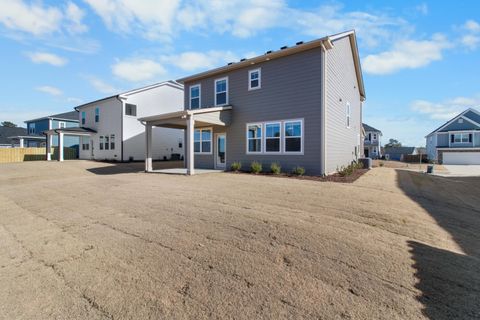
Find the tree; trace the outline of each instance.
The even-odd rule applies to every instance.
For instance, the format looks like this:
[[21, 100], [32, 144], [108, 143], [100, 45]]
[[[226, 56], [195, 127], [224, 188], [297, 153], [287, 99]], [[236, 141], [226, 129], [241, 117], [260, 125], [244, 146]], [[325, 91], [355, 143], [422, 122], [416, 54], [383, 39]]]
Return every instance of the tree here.
[[401, 147], [402, 145], [398, 140], [394, 139], [391, 138], [387, 144], [386, 143], [384, 147]]
[[2, 124], [1, 125], [5, 127], [17, 127], [17, 125], [9, 121], [4, 121], [0, 123]]

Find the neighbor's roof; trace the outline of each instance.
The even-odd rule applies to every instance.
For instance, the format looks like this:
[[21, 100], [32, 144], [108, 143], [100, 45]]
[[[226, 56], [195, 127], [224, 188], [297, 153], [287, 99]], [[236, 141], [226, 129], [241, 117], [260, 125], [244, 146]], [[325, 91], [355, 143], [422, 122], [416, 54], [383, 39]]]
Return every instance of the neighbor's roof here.
[[76, 110], [83, 107], [96, 103], [114, 98], [118, 98], [120, 97], [127, 96], [145, 91], [159, 87], [167, 85], [183, 90], [183, 84], [181, 84], [176, 81], [172, 80], [162, 82], [158, 83], [135, 89], [124, 92], [110, 96], [95, 100], [75, 107]]
[[443, 124], [439, 127], [431, 132], [425, 137], [427, 137], [431, 135], [436, 132], [440, 131], [442, 129], [455, 121], [460, 118], [466, 119], [468, 121], [479, 126], [480, 126], [480, 112], [473, 108], [469, 108], [464, 111], [450, 120]]
[[366, 99], [362, 73], [355, 31], [353, 30], [341, 33], [324, 37], [322, 38], [307, 42], [298, 42], [295, 46], [289, 47], [283, 47], [279, 50], [275, 51], [269, 51], [262, 55], [248, 59], [243, 59], [239, 62], [233, 63], [229, 63], [228, 65], [185, 77], [177, 80], [177, 81], [182, 83], [197, 80], [204, 78], [238, 69], [257, 63], [271, 60], [319, 47], [323, 45], [328, 48], [332, 48], [332, 42], [348, 36], [350, 39], [359, 88], [360, 93], [363, 98]]
[[68, 111], [70, 112], [61, 113], [53, 115], [43, 117], [25, 121], [25, 123], [29, 122], [33, 122], [46, 119], [59, 120], [75, 121], [78, 122], [78, 111]]
[[372, 132], [380, 132], [381, 134], [381, 131], [364, 123], [362, 123], [362, 125], [365, 131]]
[[411, 154], [415, 151], [415, 147], [385, 147], [384, 150], [384, 154]]
[[16, 127], [8, 127], [0, 126], [0, 144], [10, 144], [12, 140], [8, 137], [15, 136], [23, 136], [28, 134], [27, 130], [26, 128]]

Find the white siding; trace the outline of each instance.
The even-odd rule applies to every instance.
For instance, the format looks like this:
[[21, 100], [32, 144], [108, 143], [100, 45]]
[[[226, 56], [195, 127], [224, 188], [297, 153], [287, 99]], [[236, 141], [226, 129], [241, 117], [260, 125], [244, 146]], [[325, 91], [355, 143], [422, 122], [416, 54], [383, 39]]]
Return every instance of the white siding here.
[[[345, 37], [333, 42], [334, 48], [327, 51], [326, 72], [327, 81], [326, 104], [326, 172], [328, 174], [335, 172], [338, 167], [344, 166], [350, 164], [352, 160], [356, 160], [355, 149], [356, 146], [360, 147], [358, 136], [361, 132], [362, 121], [361, 120], [361, 103], [353, 56], [349, 37]], [[346, 105], [348, 101], [350, 103], [351, 117], [349, 129], [346, 125]], [[358, 154], [362, 154], [361, 149]]]

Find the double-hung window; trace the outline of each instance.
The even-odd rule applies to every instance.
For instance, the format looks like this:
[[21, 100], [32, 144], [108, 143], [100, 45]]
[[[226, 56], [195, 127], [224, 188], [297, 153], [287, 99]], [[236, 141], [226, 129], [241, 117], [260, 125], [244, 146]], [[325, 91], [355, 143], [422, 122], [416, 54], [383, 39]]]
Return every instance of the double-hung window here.
[[301, 120], [296, 120], [292, 121], [284, 121], [284, 152], [287, 153], [299, 153], [303, 151], [303, 121]]
[[280, 122], [276, 122], [274, 123], [266, 123], [265, 126], [265, 152], [268, 153], [277, 153], [281, 151], [281, 124]]
[[82, 150], [89, 150], [89, 138], [87, 137], [82, 137]]
[[201, 104], [200, 98], [201, 92], [201, 88], [200, 84], [196, 84], [198, 85], [194, 85], [190, 86], [190, 109], [196, 109], [200, 108], [200, 102]]
[[113, 150], [115, 149], [115, 136], [113, 133], [110, 137], [110, 149]]
[[66, 128], [66, 122], [60, 121], [59, 124], [59, 128]]
[[194, 152], [197, 153], [202, 153], [211, 154], [212, 152], [212, 130], [213, 129], [210, 128], [206, 129], [195, 129], [194, 134]]
[[228, 104], [228, 78], [223, 78], [215, 80], [215, 104], [216, 106], [220, 106]]
[[100, 136], [99, 139], [99, 150], [103, 150], [104, 144], [104, 136]]
[[456, 143], [467, 143], [471, 142], [471, 135], [468, 133], [458, 133], [452, 135], [451, 142]]
[[128, 104], [128, 102], [125, 106], [125, 115], [132, 116], [136, 116], [137, 114], [137, 106], [133, 104]]
[[247, 127], [247, 153], [261, 153], [262, 151], [262, 133], [263, 127], [262, 123], [258, 123], [260, 124], [248, 124]]
[[97, 106], [95, 109], [95, 121], [96, 123], [99, 122], [99, 115], [100, 117], [99, 113], [99, 109]]
[[107, 136], [109, 135], [105, 136], [105, 150], [109, 150], [109, 136]]
[[86, 113], [84, 110], [81, 114], [81, 124], [84, 125], [85, 125], [86, 121]]
[[350, 128], [351, 118], [351, 109], [350, 104], [348, 101], [346, 104], [346, 127], [349, 128]]
[[261, 69], [255, 69], [249, 71], [249, 78], [248, 89], [251, 90], [260, 89], [261, 87]]
[[28, 131], [30, 135], [34, 135], [35, 133], [35, 123], [30, 123], [29, 126], [29, 131]]

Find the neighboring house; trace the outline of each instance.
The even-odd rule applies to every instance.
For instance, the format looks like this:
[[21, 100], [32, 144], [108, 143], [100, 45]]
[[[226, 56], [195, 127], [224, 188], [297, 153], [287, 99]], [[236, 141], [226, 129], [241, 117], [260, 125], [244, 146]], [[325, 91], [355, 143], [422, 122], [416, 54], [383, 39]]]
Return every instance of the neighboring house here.
[[370, 126], [364, 123], [362, 123], [365, 132], [364, 145], [364, 156], [369, 157], [373, 159], [377, 159], [382, 157], [381, 146], [381, 141], [382, 133], [381, 131]]
[[383, 152], [384, 152], [385, 159], [390, 160], [402, 161], [404, 160], [404, 156], [409, 155], [414, 155], [418, 154], [417, 148], [415, 147], [385, 147]]
[[[59, 134], [66, 137], [71, 136], [80, 137], [80, 150], [79, 155], [80, 159], [109, 160], [118, 161], [145, 160], [145, 126], [137, 119], [162, 112], [178, 111], [183, 109], [183, 85], [173, 81], [167, 81], [142, 88], [122, 93], [84, 104], [75, 108], [78, 112], [77, 120], [81, 123], [79, 128], [53, 130], [47, 134]], [[176, 156], [180, 158], [183, 153], [183, 133], [173, 129], [159, 128], [154, 128], [155, 144], [155, 152], [153, 158], [158, 159], [169, 159]]]
[[[362, 112], [362, 103], [365, 99], [365, 94], [355, 32], [350, 31], [304, 43], [300, 42], [292, 47], [283, 47], [277, 51], [269, 51], [262, 55], [180, 79], [185, 87], [185, 107], [183, 111], [142, 118], [147, 125], [147, 145], [151, 144], [149, 136], [152, 126], [186, 129], [187, 174], [194, 174], [194, 168], [226, 169], [235, 161], [240, 161], [246, 170], [252, 161], [261, 162], [267, 171], [273, 162], [279, 163], [284, 171], [289, 171], [296, 166], [303, 166], [309, 175], [320, 175], [333, 173], [340, 167], [350, 164], [361, 156]], [[146, 170], [151, 171], [151, 148], [147, 148]]]
[[16, 127], [10, 127], [0, 126], [0, 148], [20, 147], [19, 141], [14, 139], [16, 137], [22, 137], [27, 136], [27, 130], [26, 128]]
[[480, 164], [480, 112], [470, 107], [426, 136], [427, 151], [429, 160], [433, 160], [443, 164]]

